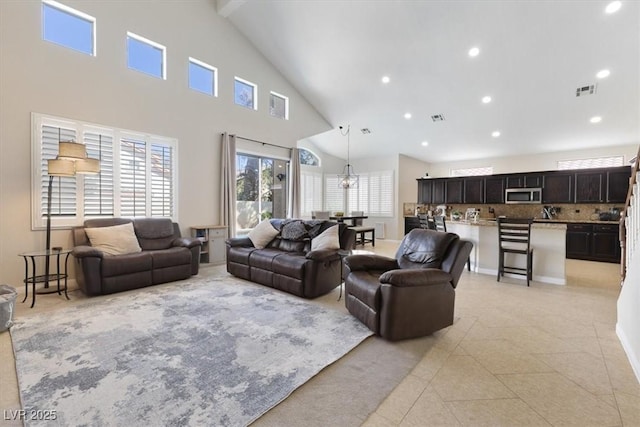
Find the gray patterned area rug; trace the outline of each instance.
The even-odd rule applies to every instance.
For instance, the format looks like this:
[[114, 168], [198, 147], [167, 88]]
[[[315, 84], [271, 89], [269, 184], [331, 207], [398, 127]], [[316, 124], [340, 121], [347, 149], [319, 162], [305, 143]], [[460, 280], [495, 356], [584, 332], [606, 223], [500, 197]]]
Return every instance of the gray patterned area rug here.
[[282, 400], [325, 367], [340, 358], [371, 334], [365, 326], [350, 316], [271, 289], [234, 278], [184, 281], [168, 286], [146, 288], [141, 292], [87, 301], [60, 311], [17, 320], [11, 331], [23, 408], [30, 413], [37, 411], [55, 411], [56, 419], [51, 425], [84, 425], [99, 426], [162, 425], [233, 426], [248, 425]]

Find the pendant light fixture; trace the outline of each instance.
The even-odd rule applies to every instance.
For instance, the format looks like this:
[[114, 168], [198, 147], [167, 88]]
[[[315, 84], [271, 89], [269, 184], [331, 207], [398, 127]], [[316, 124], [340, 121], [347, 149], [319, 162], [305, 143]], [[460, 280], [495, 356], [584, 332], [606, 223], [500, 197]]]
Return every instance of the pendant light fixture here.
[[359, 176], [353, 171], [353, 167], [350, 163], [350, 125], [348, 125], [345, 133], [343, 133], [343, 126], [338, 127], [342, 136], [347, 136], [347, 163], [343, 169], [343, 173], [340, 175], [338, 175], [338, 186], [344, 189], [358, 188]]

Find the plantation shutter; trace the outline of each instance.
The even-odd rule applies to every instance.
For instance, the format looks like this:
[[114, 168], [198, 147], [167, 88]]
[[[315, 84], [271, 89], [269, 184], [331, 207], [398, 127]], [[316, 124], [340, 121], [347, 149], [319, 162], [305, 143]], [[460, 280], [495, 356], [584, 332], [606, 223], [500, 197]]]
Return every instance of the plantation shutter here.
[[325, 197], [324, 210], [333, 211], [344, 211], [344, 192], [343, 188], [339, 186], [339, 180], [337, 175], [326, 175], [325, 178]]
[[113, 136], [94, 132], [85, 132], [84, 137], [84, 142], [86, 146], [87, 157], [100, 160], [100, 173], [96, 175], [84, 175], [84, 216], [114, 216], [114, 168], [113, 145]]
[[121, 138], [120, 143], [120, 215], [126, 217], [146, 216], [146, 187], [147, 183], [146, 172], [146, 145], [145, 141], [128, 138]]
[[158, 143], [151, 143], [151, 216], [162, 217], [173, 217], [173, 196], [174, 190], [173, 186], [174, 178], [174, 148], [170, 146]]
[[312, 211], [318, 211], [322, 210], [322, 174], [317, 173], [301, 171], [300, 180], [301, 178], [301, 215], [306, 216], [310, 216]]
[[[48, 164], [47, 160], [56, 158], [59, 149], [58, 144], [61, 141], [76, 141], [76, 130], [70, 129], [43, 124], [41, 128], [41, 133], [40, 190], [40, 203], [42, 207], [41, 212], [42, 218], [46, 217], [48, 208], [47, 204], [49, 179], [48, 170]], [[73, 177], [54, 177], [52, 182], [51, 217], [73, 217], [77, 215], [77, 200], [76, 195], [77, 181], [75, 176]]]
[[382, 171], [384, 172], [369, 173], [369, 215], [376, 216], [393, 216], [393, 171]]
[[358, 188], [350, 188], [348, 191], [348, 198], [349, 212], [358, 211], [363, 211], [368, 216], [368, 196], [369, 192], [368, 185], [368, 174], [360, 174], [359, 177]]

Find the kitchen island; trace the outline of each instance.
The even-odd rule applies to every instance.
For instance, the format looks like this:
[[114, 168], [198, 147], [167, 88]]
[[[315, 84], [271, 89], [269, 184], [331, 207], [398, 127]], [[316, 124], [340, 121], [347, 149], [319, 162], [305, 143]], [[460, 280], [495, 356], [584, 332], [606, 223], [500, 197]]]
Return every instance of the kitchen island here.
[[[531, 245], [534, 249], [533, 260], [533, 281], [561, 285], [566, 285], [565, 268], [566, 240], [566, 223], [548, 222], [543, 223], [533, 222], [531, 236]], [[475, 245], [470, 256], [472, 271], [497, 276], [498, 256], [498, 229], [496, 220], [460, 221], [447, 221], [447, 231], [458, 234], [462, 239], [470, 240]], [[505, 260], [506, 264], [523, 267], [526, 265], [525, 257], [507, 253]], [[507, 273], [505, 277], [523, 278], [517, 275], [511, 275]]]

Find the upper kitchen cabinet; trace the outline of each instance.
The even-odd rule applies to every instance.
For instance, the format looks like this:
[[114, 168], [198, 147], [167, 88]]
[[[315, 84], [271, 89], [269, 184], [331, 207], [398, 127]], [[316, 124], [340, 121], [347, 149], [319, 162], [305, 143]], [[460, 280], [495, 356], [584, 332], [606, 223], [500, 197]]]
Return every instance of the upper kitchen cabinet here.
[[418, 187], [418, 197], [417, 199], [419, 204], [432, 204], [432, 194], [433, 184], [432, 186], [433, 179], [417, 179]]
[[484, 177], [469, 177], [464, 179], [464, 203], [469, 204], [473, 203], [476, 204], [480, 204], [485, 203], [484, 193], [485, 179]]
[[445, 196], [445, 183], [448, 179], [433, 179], [432, 182], [432, 198], [431, 203], [437, 205], [446, 203]]
[[607, 182], [606, 201], [609, 203], [625, 203], [629, 186], [629, 182], [631, 175], [631, 167], [627, 166], [622, 167], [614, 168], [609, 169], [606, 174], [607, 176]]
[[447, 204], [458, 204], [463, 203], [464, 184], [464, 180], [461, 178], [450, 178], [445, 181], [445, 200]]
[[571, 172], [550, 172], [545, 174], [544, 178], [542, 194], [542, 203], [574, 203], [573, 194], [573, 181], [575, 173]]
[[485, 177], [485, 203], [490, 204], [500, 204], [505, 202], [504, 198], [505, 196], [505, 178], [496, 176]]
[[540, 173], [529, 173], [525, 174], [518, 174], [508, 175], [506, 178], [506, 188], [533, 188], [542, 187], [543, 183], [543, 175]]
[[587, 171], [583, 172], [576, 172], [575, 177], [575, 202], [578, 203], [604, 202], [604, 196], [606, 173], [599, 171], [598, 172], [592, 171], [590, 172]]

